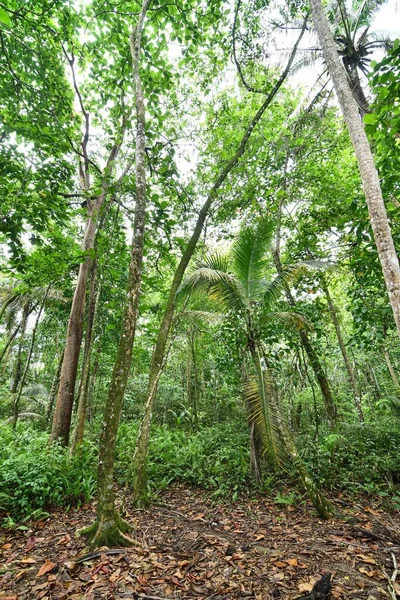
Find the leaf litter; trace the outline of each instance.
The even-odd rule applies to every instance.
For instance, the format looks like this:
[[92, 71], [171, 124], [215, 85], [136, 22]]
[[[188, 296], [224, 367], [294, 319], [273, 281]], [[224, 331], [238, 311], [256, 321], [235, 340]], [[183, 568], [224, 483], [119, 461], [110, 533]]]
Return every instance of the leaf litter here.
[[269, 497], [216, 504], [206, 492], [176, 485], [165, 492], [158, 503], [143, 510], [128, 509], [126, 517], [134, 527], [133, 535], [139, 545], [130, 549], [110, 549], [105, 547], [88, 554], [84, 540], [75, 537], [75, 530], [93, 521], [95, 514], [95, 503], [67, 512], [57, 509], [50, 517], [31, 523], [29, 531], [0, 531], [0, 600], [117, 600], [122, 598], [136, 600], [208, 599], [291, 600], [309, 592], [324, 573], [331, 572], [333, 580], [332, 599], [380, 600], [400, 598], [400, 587], [391, 574], [400, 550], [399, 538], [400, 520], [379, 508], [341, 503], [341, 517], [324, 522], [315, 515], [310, 505], [279, 507]]

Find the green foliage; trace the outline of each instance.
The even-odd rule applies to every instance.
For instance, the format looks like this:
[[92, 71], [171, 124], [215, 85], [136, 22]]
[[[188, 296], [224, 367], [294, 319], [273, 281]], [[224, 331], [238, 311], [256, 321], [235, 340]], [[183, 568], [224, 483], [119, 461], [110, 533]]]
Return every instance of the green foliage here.
[[307, 436], [302, 436], [299, 441], [303, 458], [312, 468], [314, 473], [321, 483], [329, 489], [339, 489], [347, 492], [380, 493], [384, 490], [388, 491], [390, 487], [399, 483], [400, 461], [398, 450], [400, 442], [400, 433], [397, 424], [389, 422], [378, 424], [374, 422], [370, 424], [343, 426], [339, 433], [324, 435], [314, 440]]
[[67, 506], [74, 505], [89, 501], [93, 495], [95, 487], [95, 451], [91, 444], [86, 443], [80, 456], [72, 459], [66, 449], [56, 445], [48, 448], [48, 436], [20, 423], [15, 431], [4, 425], [0, 426], [0, 513], [5, 519], [10, 518], [15, 522], [38, 514], [38, 510], [50, 509], [58, 505]]
[[[148, 478], [150, 489], [153, 493], [166, 487], [173, 482], [182, 482], [212, 490], [214, 496], [222, 496], [233, 499], [241, 492], [248, 490], [250, 485], [248, 438], [248, 431], [244, 423], [231, 422], [204, 428], [200, 431], [192, 433], [164, 427], [154, 427], [151, 436], [148, 470]], [[137, 431], [136, 424], [124, 423], [120, 428], [117, 452], [117, 474], [122, 482], [128, 472]]]

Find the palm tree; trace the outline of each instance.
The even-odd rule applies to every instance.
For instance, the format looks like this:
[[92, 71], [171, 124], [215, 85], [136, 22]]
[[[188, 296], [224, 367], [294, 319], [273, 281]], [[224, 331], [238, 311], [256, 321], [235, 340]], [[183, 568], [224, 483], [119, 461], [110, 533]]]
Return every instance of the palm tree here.
[[326, 64], [334, 85], [344, 119], [348, 128], [357, 160], [375, 242], [380, 260], [398, 334], [400, 335], [400, 267], [383, 198], [378, 174], [368, 140], [355, 103], [350, 84], [346, 72], [340, 63], [339, 57], [332, 32], [324, 9], [320, 0], [309, 0], [314, 24], [317, 31]]
[[[362, 115], [369, 111], [369, 103], [363, 88], [362, 78], [368, 75], [372, 54], [377, 49], [387, 48], [391, 43], [388, 38], [371, 31], [371, 24], [376, 13], [383, 4], [382, 0], [357, 0], [351, 4], [342, 0], [327, 7], [327, 17], [331, 25], [337, 52], [341, 58], [348, 77], [353, 97], [357, 104]], [[324, 53], [314, 34], [310, 31], [309, 36], [310, 45], [300, 49], [298, 62], [292, 71], [292, 75], [301, 69], [309, 67], [314, 64], [317, 59], [324, 59]], [[318, 81], [329, 71], [325, 63], [325, 71], [319, 76]], [[322, 84], [322, 89], [326, 88], [327, 82]]]
[[267, 348], [263, 338], [263, 332], [266, 322], [278, 319], [301, 330], [309, 325], [299, 313], [291, 312], [273, 311], [273, 305], [283, 290], [296, 280], [299, 276], [310, 268], [311, 263], [300, 263], [286, 268], [271, 282], [266, 277], [269, 265], [268, 257], [273, 231], [271, 223], [264, 219], [260, 221], [255, 229], [248, 227], [243, 228], [235, 240], [229, 255], [215, 253], [205, 258], [182, 284], [179, 292], [181, 296], [189, 295], [196, 291], [204, 292], [217, 303], [223, 312], [235, 314], [245, 340], [245, 351], [249, 359], [251, 370], [244, 374], [243, 392], [248, 411], [251, 445], [252, 468], [257, 479], [260, 479], [265, 458], [276, 468], [282, 468], [288, 463], [292, 463], [319, 514], [326, 518], [329, 514], [329, 506], [319, 490], [318, 490], [298, 454], [290, 432], [284, 420], [278, 398], [277, 388], [269, 365]]

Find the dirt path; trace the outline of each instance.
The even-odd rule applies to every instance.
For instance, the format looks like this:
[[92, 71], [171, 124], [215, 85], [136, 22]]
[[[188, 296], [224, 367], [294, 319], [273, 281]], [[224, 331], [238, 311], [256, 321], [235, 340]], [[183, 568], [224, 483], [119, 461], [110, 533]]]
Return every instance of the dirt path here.
[[333, 573], [333, 599], [377, 600], [394, 597], [392, 593], [400, 593], [400, 586], [389, 595], [387, 577], [393, 574], [393, 555], [400, 562], [400, 544], [394, 532], [400, 531], [399, 521], [372, 506], [340, 507], [346, 515], [356, 517], [353, 524], [339, 520], [323, 522], [316, 517], [308, 504], [297, 509], [277, 506], [269, 499], [239, 501], [233, 504], [216, 504], [203, 492], [175, 485], [160, 497], [160, 504], [145, 510], [129, 510], [128, 519], [134, 526], [138, 547], [109, 555], [106, 550], [77, 564], [76, 559], [85, 555], [84, 541], [74, 538], [76, 529], [92, 521], [95, 512], [92, 505], [68, 512], [56, 511], [47, 519], [32, 524], [27, 532], [4, 532], [0, 534], [0, 600], [49, 600], [146, 599], [151, 600], [188, 599], [224, 599], [291, 600], [310, 590], [314, 582], [326, 572]]

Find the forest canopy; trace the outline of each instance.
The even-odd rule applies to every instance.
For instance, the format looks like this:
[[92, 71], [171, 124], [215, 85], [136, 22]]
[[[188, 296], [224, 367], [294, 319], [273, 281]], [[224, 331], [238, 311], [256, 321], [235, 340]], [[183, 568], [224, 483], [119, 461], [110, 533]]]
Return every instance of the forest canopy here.
[[322, 520], [336, 515], [336, 497], [374, 498], [389, 510], [400, 510], [399, 476], [400, 412], [400, 287], [399, 248], [400, 40], [373, 29], [382, 1], [347, 2], [242, 0], [131, 1], [7, 0], [0, 4], [0, 511], [3, 526], [15, 529], [53, 508], [97, 500], [93, 522], [79, 532], [92, 548], [133, 545], [136, 536], [123, 505], [146, 507], [167, 487], [177, 483], [207, 489], [214, 499], [232, 500], [251, 495], [284, 499], [291, 505], [309, 501]]

